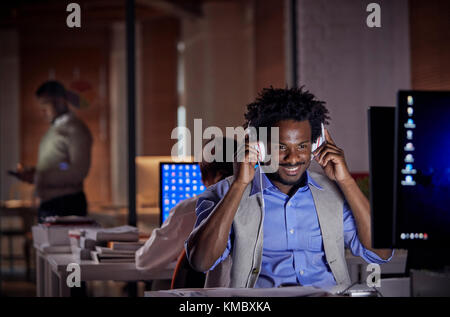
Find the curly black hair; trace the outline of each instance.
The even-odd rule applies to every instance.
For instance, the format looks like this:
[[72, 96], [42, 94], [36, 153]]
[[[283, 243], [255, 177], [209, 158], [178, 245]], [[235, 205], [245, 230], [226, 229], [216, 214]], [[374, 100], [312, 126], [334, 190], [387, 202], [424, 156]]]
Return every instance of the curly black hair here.
[[328, 119], [330, 119], [328, 110], [325, 106], [325, 102], [317, 100], [316, 97], [303, 87], [295, 88], [276, 89], [271, 86], [269, 88], [265, 88], [259, 93], [257, 98], [254, 102], [247, 105], [247, 111], [244, 116], [246, 120], [246, 126], [250, 125], [256, 128], [263, 127], [271, 127], [276, 123], [282, 120], [293, 120], [300, 121], [309, 120], [311, 128], [312, 143], [321, 135], [321, 123], [329, 124]]

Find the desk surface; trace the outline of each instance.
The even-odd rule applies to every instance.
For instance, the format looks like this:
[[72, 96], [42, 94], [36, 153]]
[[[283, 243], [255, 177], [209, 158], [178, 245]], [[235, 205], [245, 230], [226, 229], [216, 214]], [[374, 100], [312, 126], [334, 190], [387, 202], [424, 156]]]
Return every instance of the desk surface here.
[[18, 200], [10, 200], [8, 201], [0, 201], [0, 216], [5, 217], [17, 216], [24, 217], [29, 217], [29, 218], [37, 216], [37, 209], [30, 202], [26, 202]]
[[0, 203], [0, 207], [3, 208], [11, 209], [20, 208], [33, 208], [33, 204], [31, 201], [21, 200], [1, 200]]
[[181, 289], [158, 291], [151, 291], [145, 292], [145, 297], [305, 297], [312, 296], [316, 297], [325, 296], [332, 296], [331, 292], [310, 286], [290, 286], [292, 287], [270, 288], [207, 288], [203, 289], [199, 288], [193, 289]]
[[149, 271], [141, 271], [137, 269], [135, 263], [97, 263], [91, 260], [80, 260], [71, 254], [47, 254], [47, 260], [52, 270], [61, 274], [66, 274], [67, 265], [71, 263], [77, 263], [80, 267], [82, 281], [97, 280], [113, 280], [120, 281], [143, 280], [171, 279], [176, 263], [169, 264], [166, 268]]
[[[181, 289], [158, 291], [151, 291], [145, 292], [145, 297], [303, 297], [312, 296], [316, 297], [321, 296], [335, 296], [336, 292], [334, 288], [322, 289], [309, 286], [291, 286], [293, 287], [271, 288], [262, 289], [258, 288], [222, 288], [190, 289]], [[410, 297], [410, 278], [392, 278], [381, 280], [381, 287], [377, 288], [379, 295], [387, 297]], [[363, 284], [358, 284], [349, 288], [354, 291], [373, 291], [374, 289]]]

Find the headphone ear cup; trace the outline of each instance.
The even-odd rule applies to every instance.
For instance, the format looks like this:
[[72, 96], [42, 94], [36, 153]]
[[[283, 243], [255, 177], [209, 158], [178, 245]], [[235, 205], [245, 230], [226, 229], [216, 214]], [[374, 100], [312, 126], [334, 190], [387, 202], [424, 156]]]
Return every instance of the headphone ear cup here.
[[259, 141], [257, 144], [257, 149], [259, 152], [258, 159], [260, 162], [264, 162], [266, 153], [265, 146], [263, 142]]
[[[321, 123], [321, 131], [322, 131], [320, 136], [319, 136], [314, 144], [312, 144], [311, 151], [312, 152], [313, 152], [323, 144], [326, 140], [325, 134], [324, 131], [324, 125], [325, 124]], [[311, 154], [311, 160], [313, 160], [314, 156], [315, 155]]]

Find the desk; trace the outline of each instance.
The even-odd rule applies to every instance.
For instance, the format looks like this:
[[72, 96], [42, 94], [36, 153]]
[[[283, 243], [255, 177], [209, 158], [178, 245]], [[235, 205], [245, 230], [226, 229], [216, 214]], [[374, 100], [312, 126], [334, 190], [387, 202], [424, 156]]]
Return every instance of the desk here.
[[[404, 277], [402, 278], [383, 278], [380, 280], [381, 284], [380, 288], [376, 288], [381, 296], [386, 297], [411, 297], [411, 281], [409, 277]], [[373, 288], [369, 287], [365, 284], [360, 283], [355, 285], [348, 290], [350, 291], [354, 290], [363, 291], [373, 291]]]
[[[365, 283], [368, 275], [371, 273], [366, 270], [368, 263], [360, 257], [356, 257], [351, 254], [349, 250], [346, 250], [345, 256], [352, 284], [353, 283]], [[404, 274], [406, 270], [407, 250], [395, 249], [394, 254], [390, 262], [386, 263], [380, 265], [381, 274]]]
[[66, 271], [68, 264], [73, 263], [79, 264], [81, 274], [80, 281], [105, 281], [109, 280], [120, 281], [143, 281], [161, 279], [171, 279], [176, 263], [173, 263], [166, 268], [160, 270], [146, 271], [137, 270], [135, 263], [97, 263], [91, 260], [80, 260], [70, 253], [47, 253], [41, 248], [37, 248], [37, 296], [62, 297], [70, 296], [70, 289], [67, 285], [66, 281], [67, 277], [71, 272]]
[[34, 244], [35, 251], [36, 255], [36, 287], [37, 297], [50, 296], [50, 289], [48, 284], [46, 281], [50, 280], [51, 273], [48, 266], [47, 257], [53, 254], [67, 254], [71, 253], [70, 246], [54, 246], [42, 245]]
[[[270, 288], [261, 289], [259, 288], [219, 288], [197, 289], [181, 289], [158, 291], [148, 291], [144, 293], [145, 297], [307, 297], [311, 296], [318, 297], [335, 296], [335, 289], [331, 287], [327, 289], [321, 289], [309, 286], [291, 286], [293, 287]], [[381, 287], [377, 289], [381, 295], [385, 297], [410, 297], [410, 278], [390, 278], [381, 280]], [[352, 290], [358, 290], [363, 291], [372, 289], [363, 284], [357, 284], [350, 288]]]
[[331, 292], [310, 286], [289, 286], [291, 287], [271, 288], [221, 288], [189, 289], [181, 289], [157, 291], [149, 291], [145, 292], [145, 297], [256, 297], [302, 297], [315, 296], [313, 297], [322, 296], [332, 296]]

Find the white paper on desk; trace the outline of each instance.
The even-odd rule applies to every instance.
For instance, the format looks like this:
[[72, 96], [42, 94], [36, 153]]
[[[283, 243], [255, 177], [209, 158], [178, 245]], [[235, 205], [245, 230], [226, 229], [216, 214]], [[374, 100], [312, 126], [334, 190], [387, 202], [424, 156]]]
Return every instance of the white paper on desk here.
[[108, 228], [90, 228], [85, 231], [99, 232], [112, 233], [116, 234], [125, 233], [133, 233], [138, 232], [138, 228], [133, 226], [125, 225], [123, 226], [114, 227]]
[[137, 242], [139, 239], [139, 235], [138, 228], [131, 226], [122, 226], [110, 228], [93, 228], [84, 230], [86, 239], [91, 239], [97, 241], [122, 241]]
[[149, 297], [294, 297], [317, 296], [327, 296], [332, 294], [324, 290], [309, 286], [291, 286], [293, 287], [271, 288], [207, 288], [185, 289], [179, 289], [163, 291], [156, 291], [146, 292], [145, 295]]

